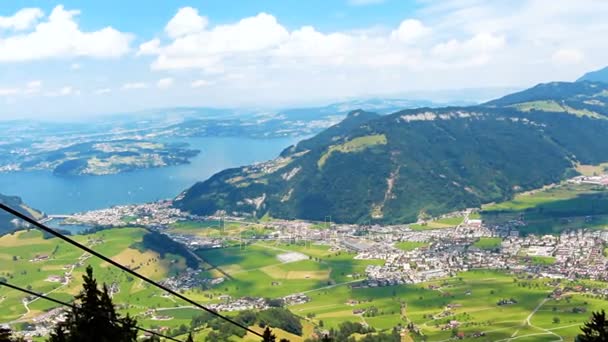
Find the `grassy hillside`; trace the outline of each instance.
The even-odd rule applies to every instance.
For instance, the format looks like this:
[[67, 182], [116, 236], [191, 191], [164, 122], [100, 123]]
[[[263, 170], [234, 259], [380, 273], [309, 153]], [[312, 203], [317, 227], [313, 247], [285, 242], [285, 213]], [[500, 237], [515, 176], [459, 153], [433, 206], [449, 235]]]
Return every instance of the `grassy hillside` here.
[[576, 174], [575, 167], [580, 164], [597, 164], [608, 161], [608, 152], [602, 144], [608, 128], [607, 84], [582, 82], [578, 83], [548, 83], [475, 107], [424, 108], [404, 111], [381, 117], [361, 111], [353, 112], [340, 124], [285, 150], [280, 157], [270, 162], [223, 171], [185, 191], [176, 201], [176, 206], [198, 214], [212, 214], [218, 211], [261, 217], [268, 214], [280, 218], [299, 218], [322, 221], [329, 216], [336, 222], [412, 222], [422, 215], [436, 215], [482, 204], [510, 199], [518, 192], [538, 188]]
[[[0, 237], [0, 276], [16, 286], [29, 287], [41, 293], [52, 293], [54, 298], [71, 301], [74, 295], [80, 290], [86, 265], [93, 265], [96, 278], [109, 285], [116, 282], [120, 291], [114, 295], [116, 304], [129, 303], [136, 307], [175, 306], [174, 301], [160, 296], [160, 292], [145, 285], [95, 257], [89, 257], [80, 250], [56, 238], [45, 239], [42, 233], [36, 230], [24, 230]], [[133, 245], [143, 241], [148, 232], [144, 229], [134, 228], [104, 230], [90, 235], [78, 235], [73, 238], [120, 263], [137, 270], [138, 272], [155, 280], [161, 280], [186, 268], [186, 260], [181, 256], [169, 254], [162, 255], [154, 250], [140, 250]], [[0, 295], [2, 306], [0, 313], [0, 322], [8, 322], [22, 318], [30, 318], [57, 305], [41, 300], [37, 300], [25, 306], [21, 301], [24, 295], [18, 291], [2, 289]], [[63, 276], [67, 271], [72, 279], [66, 284], [50, 280], [54, 276]], [[36, 256], [45, 258], [36, 261]]]
[[525, 234], [532, 233], [539, 234], [558, 233], [564, 230], [581, 228], [598, 229], [608, 227], [608, 192], [605, 188], [592, 185], [561, 184], [553, 187], [517, 195], [512, 200], [485, 206], [480, 214], [487, 224], [503, 224], [512, 220], [520, 220], [524, 225], [518, 228], [520, 232]]

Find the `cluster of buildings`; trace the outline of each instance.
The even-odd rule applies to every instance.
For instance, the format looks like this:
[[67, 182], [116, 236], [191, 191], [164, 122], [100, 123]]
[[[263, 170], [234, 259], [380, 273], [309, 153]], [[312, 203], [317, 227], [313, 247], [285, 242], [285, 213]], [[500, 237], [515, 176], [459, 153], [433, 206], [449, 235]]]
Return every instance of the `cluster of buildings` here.
[[575, 177], [569, 180], [570, 183], [579, 184], [587, 184], [604, 186], [608, 186], [608, 174], [601, 174], [603, 175], [585, 176], [581, 176]]
[[175, 241], [179, 242], [188, 247], [192, 249], [196, 249], [203, 248], [201, 249], [219, 248], [224, 245], [224, 241], [221, 237], [205, 236], [193, 235], [189, 234], [185, 234], [170, 232], [162, 232]]
[[[356, 258], [363, 259], [381, 259], [386, 262], [381, 266], [368, 266], [366, 270], [367, 278], [366, 286], [370, 287], [422, 282], [454, 274], [458, 272], [481, 268], [518, 270], [545, 277], [574, 279], [583, 278], [608, 281], [608, 260], [603, 252], [608, 238], [608, 232], [604, 231], [578, 230], [565, 232], [559, 235], [526, 236], [522, 237], [512, 235], [502, 238], [499, 248], [486, 249], [475, 247], [475, 242], [481, 237], [496, 237], [495, 233], [482, 226], [473, 228], [465, 224], [458, 227], [431, 231], [424, 231], [401, 234], [400, 238], [406, 241], [425, 241], [428, 245], [409, 251], [403, 251], [385, 242], [379, 242], [363, 250], [352, 249], [359, 252]], [[346, 246], [360, 246], [351, 242], [344, 244]]]
[[65, 224], [80, 224], [96, 226], [113, 227], [120, 227], [128, 224], [133, 225], [156, 227], [168, 226], [179, 221], [188, 219], [190, 215], [176, 208], [172, 207], [172, 201], [159, 201], [151, 203], [133, 205], [115, 206], [110, 208], [74, 214], [64, 221]]
[[212, 286], [217, 285], [223, 282], [225, 278], [221, 278], [208, 279], [201, 276], [203, 269], [196, 269], [196, 270], [188, 268], [186, 271], [182, 272], [178, 275], [173, 277], [167, 278], [160, 282], [160, 284], [170, 289], [175, 291], [188, 290], [196, 288], [204, 288], [208, 286]]

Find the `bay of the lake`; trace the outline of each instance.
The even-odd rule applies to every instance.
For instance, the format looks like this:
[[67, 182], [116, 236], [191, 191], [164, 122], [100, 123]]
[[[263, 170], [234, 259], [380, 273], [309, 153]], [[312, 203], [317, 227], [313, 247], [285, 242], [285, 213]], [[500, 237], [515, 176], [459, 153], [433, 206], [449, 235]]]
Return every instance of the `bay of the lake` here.
[[189, 138], [173, 140], [189, 143], [191, 148], [198, 149], [202, 152], [191, 160], [190, 164], [150, 169], [144, 169], [114, 175], [94, 176], [58, 176], [49, 171], [0, 173], [0, 194], [20, 196], [29, 205], [48, 214], [68, 214], [126, 204], [143, 203], [172, 198], [198, 181], [202, 181], [221, 170], [273, 159], [285, 148], [302, 139], [297, 138], [263, 139], [206, 137], [204, 138]]

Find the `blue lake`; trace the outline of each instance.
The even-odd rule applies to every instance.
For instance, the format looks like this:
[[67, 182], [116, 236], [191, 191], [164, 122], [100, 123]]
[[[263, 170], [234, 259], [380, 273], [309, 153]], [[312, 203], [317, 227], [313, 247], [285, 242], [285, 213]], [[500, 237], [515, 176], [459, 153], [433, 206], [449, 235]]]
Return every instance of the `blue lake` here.
[[276, 157], [285, 148], [302, 138], [264, 139], [234, 138], [188, 138], [173, 141], [189, 142], [191, 148], [200, 149], [201, 153], [191, 160], [191, 164], [152, 169], [147, 169], [107, 176], [55, 176], [49, 171], [5, 173], [0, 174], [0, 194], [19, 196], [29, 205], [50, 214], [65, 214], [109, 207], [115, 205], [150, 202], [162, 199], [172, 198], [196, 182], [204, 180], [215, 173], [224, 169], [268, 160]]

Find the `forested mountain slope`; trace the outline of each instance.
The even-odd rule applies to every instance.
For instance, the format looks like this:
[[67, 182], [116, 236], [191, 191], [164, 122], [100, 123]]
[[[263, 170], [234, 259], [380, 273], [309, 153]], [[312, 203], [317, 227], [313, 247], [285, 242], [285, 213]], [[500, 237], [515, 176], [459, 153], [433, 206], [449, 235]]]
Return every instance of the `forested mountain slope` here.
[[[0, 203], [4, 204], [29, 216], [37, 219], [42, 217], [43, 214], [31, 208], [24, 204], [20, 197], [14, 196], [8, 196], [0, 194]], [[24, 223], [10, 214], [0, 209], [0, 236], [9, 232], [15, 231], [19, 228], [24, 226]]]
[[557, 181], [574, 174], [573, 166], [577, 163], [590, 164], [608, 161], [607, 135], [608, 131], [608, 84], [587, 82], [543, 84], [479, 106], [432, 109], [428, 108], [406, 110], [385, 116], [359, 111], [351, 112], [343, 122], [282, 152], [279, 158], [266, 163], [225, 170], [185, 191], [176, 199], [175, 206], [199, 214], [212, 214], [218, 211], [258, 216], [268, 214], [274, 217], [322, 220], [327, 216], [338, 222], [412, 222], [422, 215], [436, 215], [455, 210], [510, 198], [515, 192], [535, 188]]

